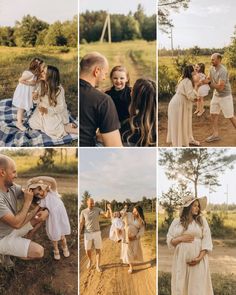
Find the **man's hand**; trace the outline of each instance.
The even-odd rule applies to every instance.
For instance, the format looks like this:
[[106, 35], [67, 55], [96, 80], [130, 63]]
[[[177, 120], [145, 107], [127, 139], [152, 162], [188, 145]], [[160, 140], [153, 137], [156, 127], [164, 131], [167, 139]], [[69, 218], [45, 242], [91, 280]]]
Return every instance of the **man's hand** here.
[[44, 221], [48, 218], [49, 214], [48, 210], [43, 210], [39, 212], [38, 212], [36, 216], [35, 215], [35, 219], [39, 222], [40, 222]]
[[27, 202], [31, 203], [33, 199], [34, 194], [33, 193], [32, 189], [26, 189], [22, 192], [24, 192], [24, 198], [25, 202]]

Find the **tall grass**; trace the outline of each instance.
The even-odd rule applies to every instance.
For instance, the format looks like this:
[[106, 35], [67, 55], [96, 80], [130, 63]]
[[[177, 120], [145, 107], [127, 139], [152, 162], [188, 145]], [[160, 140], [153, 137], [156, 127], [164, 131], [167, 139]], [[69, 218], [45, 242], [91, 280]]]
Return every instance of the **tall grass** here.
[[77, 69], [78, 65], [77, 58], [77, 48], [69, 48], [68, 52], [62, 47], [40, 47], [32, 48], [0, 47], [0, 99], [8, 98], [12, 98], [13, 94], [18, 82], [18, 80], [24, 70], [28, 69], [30, 61], [35, 57], [42, 58], [46, 64], [50, 64], [58, 67], [61, 74], [61, 83], [65, 90], [66, 98], [67, 105], [73, 116], [77, 117], [78, 102], [78, 91], [77, 87], [78, 83], [78, 73]]

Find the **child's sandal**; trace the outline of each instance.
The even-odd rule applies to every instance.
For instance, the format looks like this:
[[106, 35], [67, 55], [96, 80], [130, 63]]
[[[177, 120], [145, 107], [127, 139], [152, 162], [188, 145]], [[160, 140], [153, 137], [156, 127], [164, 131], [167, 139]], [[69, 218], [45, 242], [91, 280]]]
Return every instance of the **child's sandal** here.
[[61, 250], [63, 250], [63, 253], [64, 257], [69, 257], [70, 255], [70, 253], [67, 246]]
[[60, 260], [60, 252], [55, 250], [53, 250], [54, 256], [55, 261], [56, 260]]

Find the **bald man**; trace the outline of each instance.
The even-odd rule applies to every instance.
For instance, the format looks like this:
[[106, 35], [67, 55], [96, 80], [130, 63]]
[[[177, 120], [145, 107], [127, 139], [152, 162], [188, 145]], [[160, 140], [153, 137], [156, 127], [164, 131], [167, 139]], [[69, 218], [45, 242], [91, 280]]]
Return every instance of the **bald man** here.
[[[0, 154], [0, 253], [2, 256], [2, 264], [6, 267], [11, 267], [14, 265], [9, 256], [15, 256], [24, 259], [38, 259], [43, 257], [44, 253], [44, 248], [40, 245], [24, 237], [24, 236], [33, 231], [36, 227], [38, 228], [41, 222], [45, 220], [48, 216], [48, 211], [46, 210], [38, 212], [40, 206], [36, 206], [29, 214], [29, 211], [33, 197], [33, 193], [30, 189], [23, 192], [22, 188], [18, 185], [14, 184], [14, 180], [16, 179], [17, 175], [15, 162], [10, 158], [4, 155]], [[19, 212], [17, 208], [18, 199], [23, 199], [23, 205]], [[33, 217], [37, 214], [37, 218]]]
[[236, 129], [236, 118], [234, 115], [234, 107], [232, 94], [231, 87], [229, 80], [229, 76], [227, 70], [221, 63], [222, 59], [222, 55], [218, 53], [214, 53], [211, 57], [212, 66], [211, 66], [208, 78], [206, 81], [214, 90], [213, 95], [210, 106], [210, 111], [212, 124], [213, 134], [206, 139], [207, 142], [211, 142], [220, 140], [218, 126], [218, 121], [221, 110], [225, 118], [229, 119]]
[[97, 52], [92, 52], [83, 57], [80, 63], [80, 93], [79, 97], [80, 107], [80, 146], [84, 147], [92, 146], [96, 146], [97, 143], [96, 138], [96, 132], [99, 131], [103, 145], [113, 147], [120, 147], [122, 144], [119, 130], [120, 124], [117, 112], [113, 101], [110, 96], [96, 89], [102, 81], [106, 79], [109, 69], [108, 61], [104, 56]]
[[108, 211], [106, 212], [99, 208], [94, 206], [94, 201], [92, 198], [88, 198], [87, 203], [87, 208], [81, 211], [80, 218], [80, 235], [84, 229], [84, 243], [86, 254], [89, 260], [87, 265], [87, 269], [91, 268], [92, 262], [92, 245], [93, 243], [96, 251], [96, 268], [98, 272], [101, 272], [102, 270], [100, 266], [101, 251], [102, 245], [102, 240], [99, 222], [99, 216], [102, 215], [107, 218], [109, 214]]

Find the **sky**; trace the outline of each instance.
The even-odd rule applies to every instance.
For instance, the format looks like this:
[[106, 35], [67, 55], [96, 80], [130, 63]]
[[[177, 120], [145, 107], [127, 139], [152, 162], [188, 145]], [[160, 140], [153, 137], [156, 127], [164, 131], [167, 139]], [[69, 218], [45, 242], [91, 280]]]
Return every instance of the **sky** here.
[[0, 0], [0, 26], [14, 26], [16, 20], [22, 20], [23, 16], [29, 14], [49, 23], [52, 23], [58, 20], [60, 21], [71, 20], [73, 16], [78, 14], [78, 4], [77, 0], [17, 0]]
[[[197, 45], [198, 46], [204, 48], [214, 48], [212, 47], [220, 48], [229, 45], [234, 32], [234, 27], [236, 24], [236, 4], [235, 0], [226, 0], [222, 1], [218, 0], [190, 0], [189, 8], [185, 10], [181, 9], [179, 13], [171, 11], [171, 17], [174, 26], [173, 31], [173, 38], [174, 48], [189, 48]], [[171, 41], [168, 34], [163, 34], [159, 29], [159, 48], [170, 48]]]
[[[219, 179], [221, 186], [217, 187], [214, 187], [215, 192], [211, 192], [210, 195], [210, 202], [215, 204], [219, 204], [226, 203], [227, 198], [227, 194], [226, 193], [228, 189], [228, 204], [236, 203], [236, 164], [234, 164], [234, 168], [233, 170], [227, 169], [224, 174], [220, 175]], [[163, 192], [166, 193], [171, 185], [176, 183], [173, 181], [168, 180], [165, 174], [165, 171], [163, 166], [158, 166], [158, 197], [161, 196]], [[198, 188], [199, 196], [207, 196], [208, 198], [208, 203], [209, 201], [209, 186], [205, 187], [203, 186], [199, 186]], [[227, 152], [231, 154], [235, 154], [236, 150], [234, 149], [228, 149]]]
[[79, 0], [79, 7], [80, 13], [85, 11], [87, 10], [92, 11], [105, 10], [111, 13], [124, 14], [128, 14], [130, 10], [131, 11], [134, 12], [137, 10], [138, 4], [141, 4], [145, 10], [146, 15], [152, 15], [156, 13], [156, 1], [154, 0], [121, 0], [117, 1], [107, 0]]
[[131, 148], [121, 149], [82, 149], [80, 151], [80, 181], [79, 185], [80, 197], [86, 189], [96, 201], [106, 199], [111, 201], [114, 199], [121, 201], [123, 201], [127, 198], [134, 202], [141, 200], [143, 196], [151, 198], [156, 196], [156, 150], [151, 148], [145, 149], [139, 148], [129, 149]]

